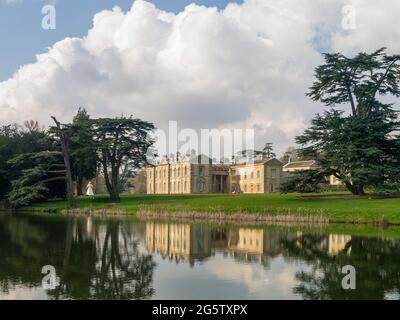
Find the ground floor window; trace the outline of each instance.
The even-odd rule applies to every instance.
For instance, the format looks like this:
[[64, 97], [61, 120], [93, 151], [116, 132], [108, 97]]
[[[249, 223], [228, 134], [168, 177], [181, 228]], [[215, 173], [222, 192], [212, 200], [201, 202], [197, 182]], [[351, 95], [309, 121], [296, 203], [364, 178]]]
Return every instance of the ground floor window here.
[[200, 180], [198, 180], [197, 183], [197, 188], [198, 192], [204, 192], [205, 188], [205, 184], [204, 181]]

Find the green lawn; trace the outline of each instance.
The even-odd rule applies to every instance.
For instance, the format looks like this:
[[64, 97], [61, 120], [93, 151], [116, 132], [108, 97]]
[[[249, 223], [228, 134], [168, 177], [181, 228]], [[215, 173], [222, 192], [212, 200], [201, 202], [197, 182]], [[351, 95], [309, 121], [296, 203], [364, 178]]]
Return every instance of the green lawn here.
[[[175, 212], [182, 211], [201, 212], [248, 213], [304, 215], [321, 215], [327, 217], [333, 222], [386, 222], [400, 224], [400, 198], [392, 199], [368, 199], [368, 197], [361, 199], [299, 199], [297, 194], [251, 194], [247, 195], [215, 194], [205, 195], [122, 195], [120, 203], [109, 203], [106, 196], [97, 196], [94, 200], [86, 197], [78, 199], [77, 204], [79, 208], [108, 209], [122, 209], [133, 214], [141, 210]], [[66, 201], [50, 201], [30, 207], [39, 211], [66, 209]]]

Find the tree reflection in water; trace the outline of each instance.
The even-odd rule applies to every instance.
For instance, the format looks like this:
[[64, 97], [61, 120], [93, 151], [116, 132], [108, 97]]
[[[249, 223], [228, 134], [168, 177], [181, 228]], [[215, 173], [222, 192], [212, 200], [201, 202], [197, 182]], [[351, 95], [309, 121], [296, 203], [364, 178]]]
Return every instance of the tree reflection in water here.
[[22, 283], [27, 286], [32, 287], [38, 285], [38, 277], [40, 273], [35, 276], [36, 270], [32, 269], [32, 265], [40, 261], [43, 256], [43, 250], [42, 245], [47, 237], [46, 232], [37, 228], [25, 219], [11, 216], [0, 215], [0, 292], [7, 293], [16, 286]]
[[[84, 224], [75, 220], [73, 230], [75, 231], [73, 238], [67, 240], [66, 256], [68, 260], [64, 262], [62, 277], [62, 282], [58, 289], [50, 294], [56, 298], [65, 297], [84, 299], [141, 299], [150, 298], [154, 293], [152, 286], [153, 273], [155, 266], [152, 255], [141, 253], [139, 249], [139, 241], [133, 231], [119, 221], [112, 221], [105, 224], [97, 223], [93, 224], [92, 230], [88, 230], [88, 224], [90, 220], [86, 220]], [[71, 241], [71, 246], [67, 243]]]
[[[398, 296], [400, 291], [400, 241], [393, 239], [351, 237], [344, 247], [335, 254], [331, 254], [326, 246], [327, 235], [305, 234], [295, 240], [284, 241], [284, 256], [307, 262], [311, 267], [311, 271], [302, 271], [297, 273], [296, 277], [301, 283], [294, 288], [295, 293], [301, 294], [304, 299], [383, 299], [392, 293]], [[356, 273], [356, 290], [344, 290], [341, 285], [344, 275], [341, 271], [344, 265], [351, 265], [355, 267]]]
[[60, 285], [54, 290], [47, 290], [48, 295], [54, 299], [144, 299], [149, 298], [155, 293], [152, 286], [155, 264], [151, 255], [140, 251], [137, 230], [130, 224], [126, 224], [121, 221], [106, 221], [72, 218], [66, 219], [44, 219], [37, 223], [35, 218], [26, 219], [22, 218], [2, 217], [0, 225], [0, 251], [2, 255], [0, 262], [0, 276], [1, 292], [7, 292], [19, 285], [34, 287], [41, 286], [41, 268], [45, 265], [52, 265], [56, 268], [57, 274], [60, 278]]

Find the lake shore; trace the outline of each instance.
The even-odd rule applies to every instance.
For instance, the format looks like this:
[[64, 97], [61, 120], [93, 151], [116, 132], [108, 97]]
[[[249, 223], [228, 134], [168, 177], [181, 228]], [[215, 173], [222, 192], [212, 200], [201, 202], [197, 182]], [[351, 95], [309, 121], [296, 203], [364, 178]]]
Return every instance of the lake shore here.
[[[243, 194], [239, 195], [223, 194], [189, 195], [123, 195], [119, 203], [110, 203], [107, 196], [98, 196], [94, 198], [82, 197], [77, 199], [77, 208], [89, 212], [102, 212], [97, 215], [126, 215], [151, 216], [159, 218], [176, 218], [178, 214], [183, 214], [182, 218], [189, 219], [199, 218], [213, 220], [217, 217], [226, 220], [243, 220], [288, 221], [292, 220], [303, 221], [322, 221], [332, 223], [363, 224], [392, 225], [400, 225], [400, 198], [373, 198], [368, 196], [355, 198], [346, 198], [347, 193], [329, 193], [329, 197], [321, 197], [321, 194], [308, 197], [297, 194]], [[23, 210], [38, 212], [58, 213], [66, 209], [66, 201], [49, 201], [33, 205]]]

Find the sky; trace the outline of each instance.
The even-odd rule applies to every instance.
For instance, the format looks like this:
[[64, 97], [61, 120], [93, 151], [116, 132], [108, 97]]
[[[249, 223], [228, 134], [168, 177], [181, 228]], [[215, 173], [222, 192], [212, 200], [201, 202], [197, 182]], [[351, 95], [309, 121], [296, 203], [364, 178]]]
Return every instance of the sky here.
[[[8, 79], [22, 65], [34, 62], [36, 54], [44, 52], [54, 43], [67, 37], [81, 37], [86, 35], [92, 24], [94, 14], [105, 9], [111, 9], [116, 5], [127, 11], [132, 5], [132, 0], [20, 0], [0, 0], [0, 38], [3, 44], [0, 54], [0, 81]], [[41, 21], [44, 16], [42, 9], [45, 4], [55, 4], [57, 22], [55, 30], [43, 30], [41, 26]], [[168, 11], [175, 12], [179, 12], [187, 5], [193, 2], [193, 0], [153, 0], [152, 2], [159, 8]], [[214, 6], [220, 8], [224, 8], [226, 4], [234, 1], [224, 0], [197, 0], [196, 3], [209, 6]], [[236, 3], [240, 3], [243, 1], [239, 0]]]
[[70, 121], [79, 106], [84, 106], [93, 117], [130, 115], [154, 122], [158, 128], [167, 128], [169, 120], [177, 121], [179, 128], [255, 129], [257, 147], [268, 141], [273, 142], [278, 152], [294, 144], [294, 138], [308, 126], [313, 115], [324, 110], [322, 106], [309, 100], [305, 94], [312, 83], [315, 67], [323, 63], [322, 52], [341, 52], [350, 56], [362, 51], [371, 52], [385, 45], [390, 53], [400, 53], [400, 1], [347, 0], [246, 0], [235, 2], [227, 0], [155, 0], [151, 2], [126, 0], [51, 0], [56, 10], [56, 30], [42, 29], [42, 7], [50, 1], [42, 0], [0, 0], [0, 125], [34, 119], [45, 125], [50, 123], [50, 114], [66, 122]]

